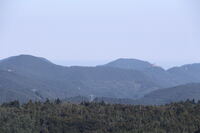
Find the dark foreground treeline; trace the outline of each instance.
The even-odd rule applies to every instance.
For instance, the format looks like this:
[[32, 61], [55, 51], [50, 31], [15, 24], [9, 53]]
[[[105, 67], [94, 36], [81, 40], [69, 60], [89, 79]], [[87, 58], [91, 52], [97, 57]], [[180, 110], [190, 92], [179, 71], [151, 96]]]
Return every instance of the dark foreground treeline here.
[[189, 101], [177, 103], [161, 106], [142, 106], [120, 105], [115, 104], [111, 105], [105, 104], [104, 102], [100, 103], [86, 103], [78, 104], [62, 103], [58, 100], [51, 102], [47, 100], [45, 103], [37, 102], [31, 102], [31, 101], [26, 104], [21, 105], [16, 101], [1, 105], [0, 110], [0, 133], [197, 133], [200, 128], [200, 103], [196, 103], [193, 101]]

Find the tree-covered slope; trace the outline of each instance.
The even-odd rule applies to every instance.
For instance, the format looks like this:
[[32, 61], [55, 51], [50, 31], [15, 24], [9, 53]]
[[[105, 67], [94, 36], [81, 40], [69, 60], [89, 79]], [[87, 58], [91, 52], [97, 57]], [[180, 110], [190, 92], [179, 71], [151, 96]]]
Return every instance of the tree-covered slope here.
[[146, 95], [142, 98], [138, 100], [135, 101], [136, 104], [165, 104], [173, 102], [184, 101], [188, 99], [191, 99], [200, 100], [200, 84], [198, 83], [189, 83], [191, 84], [182, 85], [170, 88], [162, 89], [157, 90], [150, 93]]
[[[47, 98], [54, 98], [56, 97], [56, 93], [51, 92], [51, 87], [48, 86], [44, 83], [38, 80], [37, 80], [19, 75], [13, 72], [4, 71], [0, 70], [0, 103], [7, 101], [19, 100], [21, 102], [25, 102], [29, 100], [30, 99], [36, 100], [40, 100], [42, 101], [46, 99]], [[43, 97], [44, 96], [46, 97]]]
[[21, 106], [20, 107], [17, 101], [5, 104], [0, 107], [0, 132], [5, 133], [72, 133], [196, 133], [200, 128], [200, 104], [194, 103], [193, 101], [189, 101], [180, 103], [176, 103], [163, 106], [141, 106], [119, 105], [109, 105], [102, 103], [87, 103], [79, 104], [61, 103], [57, 99], [54, 104], [48, 101], [44, 103], [37, 102], [37, 103], [30, 102]]
[[182, 81], [186, 83], [195, 82], [200, 82], [200, 64], [198, 63], [194, 63], [196, 64], [191, 64], [185, 65], [178, 67], [174, 67], [168, 70], [168, 72], [172, 75], [177, 79]]
[[174, 67], [167, 70], [164, 69], [160, 67], [153, 65], [150, 63], [146, 61], [144, 61], [133, 59], [120, 59], [116, 60], [105, 65], [107, 66], [115, 68], [119, 68], [131, 70], [137, 70], [143, 73], [150, 78], [155, 81], [155, 83], [163, 87], [164, 88], [176, 86], [189, 83], [195, 82], [199, 83], [200, 81], [200, 64], [198, 63], [185, 65], [178, 67]]

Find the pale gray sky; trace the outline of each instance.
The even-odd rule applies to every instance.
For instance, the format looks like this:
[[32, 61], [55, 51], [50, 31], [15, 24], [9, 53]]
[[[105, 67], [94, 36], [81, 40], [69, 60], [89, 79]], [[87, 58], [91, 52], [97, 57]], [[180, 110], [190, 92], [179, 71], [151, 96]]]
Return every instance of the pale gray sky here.
[[28, 54], [45, 57], [54, 62], [65, 65], [97, 65], [119, 58], [135, 58], [149, 61], [165, 67], [169, 67], [175, 65], [179, 65], [187, 63], [200, 62], [200, 4], [199, 0], [0, 0], [0, 59], [13, 55], [24, 54]]

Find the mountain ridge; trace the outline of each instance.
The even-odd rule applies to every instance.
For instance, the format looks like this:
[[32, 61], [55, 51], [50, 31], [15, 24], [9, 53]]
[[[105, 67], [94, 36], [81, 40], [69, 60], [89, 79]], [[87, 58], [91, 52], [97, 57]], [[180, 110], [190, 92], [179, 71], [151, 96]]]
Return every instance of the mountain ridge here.
[[154, 66], [150, 63], [146, 61], [144, 61], [137, 59], [124, 58], [121, 58], [117, 59], [106, 64], [104, 65], [106, 66], [115, 67], [125, 69], [141, 70], [142, 70], [153, 67]]
[[[22, 84], [27, 88], [32, 85], [36, 89], [38, 90], [39, 95], [45, 98], [49, 98], [48, 93], [52, 94], [52, 98], [61, 97], [59, 98], [71, 97], [81, 95], [86, 96], [90, 95], [94, 95], [98, 97], [103, 97], [124, 98], [128, 97], [129, 98], [136, 98], [141, 96], [147, 93], [160, 87], [153, 82], [150, 78], [146, 77], [146, 75], [141, 72], [134, 70], [126, 70], [117, 68], [113, 68], [104, 66], [92, 67], [65, 67], [57, 65], [47, 61], [42, 58], [39, 58], [34, 56], [20, 55], [22, 56], [17, 56], [9, 58], [0, 62], [0, 70], [6, 71], [9, 73], [14, 73], [20, 77], [25, 77], [26, 79], [30, 79], [30, 84]], [[36, 84], [43, 87], [38, 87], [33, 84], [31, 84], [31, 79]], [[40, 92], [44, 90], [47, 92], [42, 94]], [[15, 89], [13, 86], [12, 90], [14, 91]]]
[[[12, 85], [9, 91], [16, 92], [17, 90], [17, 94], [24, 93], [32, 99], [32, 97], [38, 97], [35, 99], [56, 98], [67, 98], [79, 96], [88, 96], [93, 95], [96, 97], [103, 97], [123, 99], [137, 99], [142, 97], [150, 93], [159, 89], [168, 88], [185, 84], [192, 82], [200, 82], [200, 65], [194, 64], [173, 68], [166, 70], [160, 67], [155, 66], [148, 62], [135, 59], [119, 59], [105, 65], [98, 66], [94, 67], [86, 67], [76, 66], [68, 67], [54, 64], [46, 59], [45, 58], [37, 57], [30, 55], [20, 55], [5, 59], [0, 61], [0, 71], [6, 72], [9, 78], [9, 74], [15, 74], [11, 80], [7, 80], [5, 83], [1, 82], [2, 85]], [[18, 87], [16, 88], [12, 84], [13, 80], [15, 81]], [[5, 77], [1, 77], [0, 81], [3, 81], [6, 76]], [[6, 93], [9, 98], [14, 96], [10, 96], [9, 93]], [[25, 89], [20, 90], [17, 88], [23, 88]], [[37, 92], [32, 92], [31, 90], [35, 90]], [[186, 72], [185, 67], [188, 68]]]
[[169, 88], [156, 90], [151, 92], [143, 97], [144, 98], [139, 99], [133, 102], [137, 103], [135, 104], [155, 105], [168, 104], [172, 102], [176, 102], [185, 101], [189, 99], [189, 100], [193, 100], [194, 99], [196, 101], [200, 100], [200, 83], [190, 83], [188, 84], [182, 85]]

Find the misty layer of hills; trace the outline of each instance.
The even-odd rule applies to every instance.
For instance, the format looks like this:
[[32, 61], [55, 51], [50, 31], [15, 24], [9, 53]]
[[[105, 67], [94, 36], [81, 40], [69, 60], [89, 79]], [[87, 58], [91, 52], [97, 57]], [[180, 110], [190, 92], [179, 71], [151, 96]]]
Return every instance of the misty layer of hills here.
[[98, 101], [104, 100], [113, 103], [143, 104], [163, 104], [171, 102], [195, 98], [196, 100], [200, 99], [198, 95], [200, 92], [200, 71], [200, 64], [185, 65], [180, 67], [175, 67], [168, 70], [152, 65], [151, 63], [134, 59], [119, 59], [104, 65], [93, 67], [67, 67], [56, 65], [45, 59], [28, 55], [21, 55], [19, 56], [11, 57], [0, 61], [0, 103], [14, 100], [18, 100], [21, 102], [25, 102], [30, 99], [35, 100], [45, 100], [46, 98], [53, 99], [57, 98], [75, 101], [81, 97], [87, 98]]

